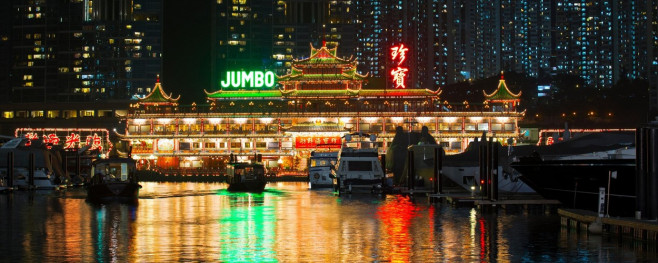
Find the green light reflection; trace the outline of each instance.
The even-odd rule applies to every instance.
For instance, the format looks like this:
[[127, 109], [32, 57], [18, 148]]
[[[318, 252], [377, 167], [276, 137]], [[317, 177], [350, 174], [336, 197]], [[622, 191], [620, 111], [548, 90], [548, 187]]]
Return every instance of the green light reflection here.
[[221, 211], [219, 222], [220, 224], [220, 235], [221, 239], [219, 260], [223, 262], [278, 262], [276, 252], [274, 251], [276, 219], [273, 203], [267, 197], [276, 197], [276, 194], [272, 194], [267, 192], [257, 194], [251, 193], [238, 193], [220, 192], [219, 194], [227, 197], [230, 205]]

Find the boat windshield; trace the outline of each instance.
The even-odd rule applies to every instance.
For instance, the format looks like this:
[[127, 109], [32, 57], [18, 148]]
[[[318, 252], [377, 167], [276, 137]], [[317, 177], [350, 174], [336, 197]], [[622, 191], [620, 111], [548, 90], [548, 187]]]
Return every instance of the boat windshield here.
[[331, 166], [335, 165], [336, 161], [336, 158], [313, 158], [312, 157], [310, 166], [312, 167], [327, 166]]
[[127, 181], [129, 176], [128, 163], [103, 163], [95, 166], [92, 171], [93, 171], [95, 177], [101, 177], [105, 181]]

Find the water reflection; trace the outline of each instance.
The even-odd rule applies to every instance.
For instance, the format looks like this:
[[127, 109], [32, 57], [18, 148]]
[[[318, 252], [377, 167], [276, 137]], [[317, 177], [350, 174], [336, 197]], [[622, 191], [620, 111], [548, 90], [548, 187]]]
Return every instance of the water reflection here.
[[266, 203], [265, 196], [271, 194], [267, 192], [255, 194], [251, 193], [228, 193], [224, 191], [222, 195], [228, 197], [228, 205], [221, 210], [219, 222], [220, 226], [220, 237], [221, 243], [219, 260], [225, 262], [276, 262], [277, 258], [274, 250], [276, 221], [275, 210], [269, 198]]
[[413, 218], [418, 216], [417, 212], [419, 209], [410, 201], [409, 197], [398, 196], [394, 196], [378, 208], [377, 214], [383, 225], [384, 230], [386, 234], [384, 238], [386, 242], [385, 246], [381, 252], [391, 253], [383, 256], [386, 261], [401, 262], [408, 262], [411, 254], [412, 239], [409, 232]]
[[123, 204], [94, 205], [86, 202], [84, 189], [71, 189], [61, 192], [52, 191], [22, 192], [0, 195], [0, 261], [19, 262], [227, 262], [429, 262], [653, 262], [657, 260], [655, 243], [631, 241], [608, 236], [590, 236], [561, 228], [558, 216], [531, 211], [505, 211], [484, 212], [474, 209], [428, 204], [424, 198], [411, 199], [399, 196], [344, 195], [339, 197], [328, 191], [309, 191], [306, 183], [272, 183], [262, 194], [228, 193], [225, 184], [185, 183], [143, 183], [138, 206]]
[[99, 262], [129, 262], [134, 261], [135, 249], [134, 243], [136, 235], [136, 226], [135, 222], [137, 218], [137, 206], [133, 204], [109, 203], [111, 204], [92, 205], [91, 218], [89, 223], [91, 226], [91, 235], [93, 238], [94, 258]]

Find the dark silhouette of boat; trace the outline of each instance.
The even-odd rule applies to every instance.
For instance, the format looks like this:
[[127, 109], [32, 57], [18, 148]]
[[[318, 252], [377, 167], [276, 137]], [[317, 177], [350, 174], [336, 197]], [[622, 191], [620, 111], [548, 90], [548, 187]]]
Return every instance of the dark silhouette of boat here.
[[267, 183], [265, 175], [265, 169], [263, 164], [255, 162], [251, 163], [236, 162], [227, 164], [227, 183], [229, 184], [228, 191], [239, 192], [263, 192]]
[[108, 159], [100, 159], [93, 162], [91, 170], [92, 177], [87, 187], [87, 200], [94, 202], [111, 202], [115, 201], [122, 202], [137, 202], [140, 187], [136, 173], [136, 161], [131, 158], [110, 158]]
[[559, 200], [566, 207], [598, 211], [599, 188], [606, 188], [606, 198], [609, 202], [609, 215], [622, 216], [632, 216], [635, 209], [635, 156], [634, 133], [599, 133], [584, 136], [555, 144], [550, 146], [532, 147], [530, 153], [526, 152], [509, 165], [515, 169], [523, 175], [519, 178], [546, 198]]

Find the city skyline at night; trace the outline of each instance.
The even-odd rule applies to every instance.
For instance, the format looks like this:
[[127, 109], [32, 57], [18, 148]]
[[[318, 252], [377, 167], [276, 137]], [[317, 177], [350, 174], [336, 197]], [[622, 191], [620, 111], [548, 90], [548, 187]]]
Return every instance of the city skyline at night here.
[[16, 1], [8, 3], [10, 17], [3, 20], [0, 56], [9, 58], [0, 67], [3, 75], [0, 84], [10, 95], [3, 100], [11, 102], [50, 101], [85, 101], [129, 98], [148, 94], [157, 74], [172, 90], [196, 93], [195, 101], [203, 99], [202, 90], [218, 91], [221, 73], [230, 70], [272, 70], [278, 75], [286, 74], [292, 60], [307, 57], [308, 44], [319, 46], [323, 40], [331, 47], [337, 46], [340, 54], [353, 54], [360, 62], [358, 70], [371, 75], [369, 86], [393, 85], [388, 78], [389, 48], [402, 42], [409, 47], [409, 80], [412, 87], [436, 90], [443, 86], [495, 76], [502, 71], [515, 72], [549, 83], [558, 75], [574, 75], [583, 79], [584, 84], [598, 89], [610, 87], [622, 79], [643, 79], [656, 90], [658, 57], [655, 51], [657, 11], [653, 1], [643, 0], [622, 2], [608, 1], [477, 1], [471, 5], [464, 1], [303, 1], [210, 1], [205, 8], [197, 9], [183, 3], [164, 3], [154, 0], [126, 2], [112, 6], [103, 1], [94, 1], [88, 13], [82, 11], [90, 1], [73, 1], [61, 7], [46, 1]]

